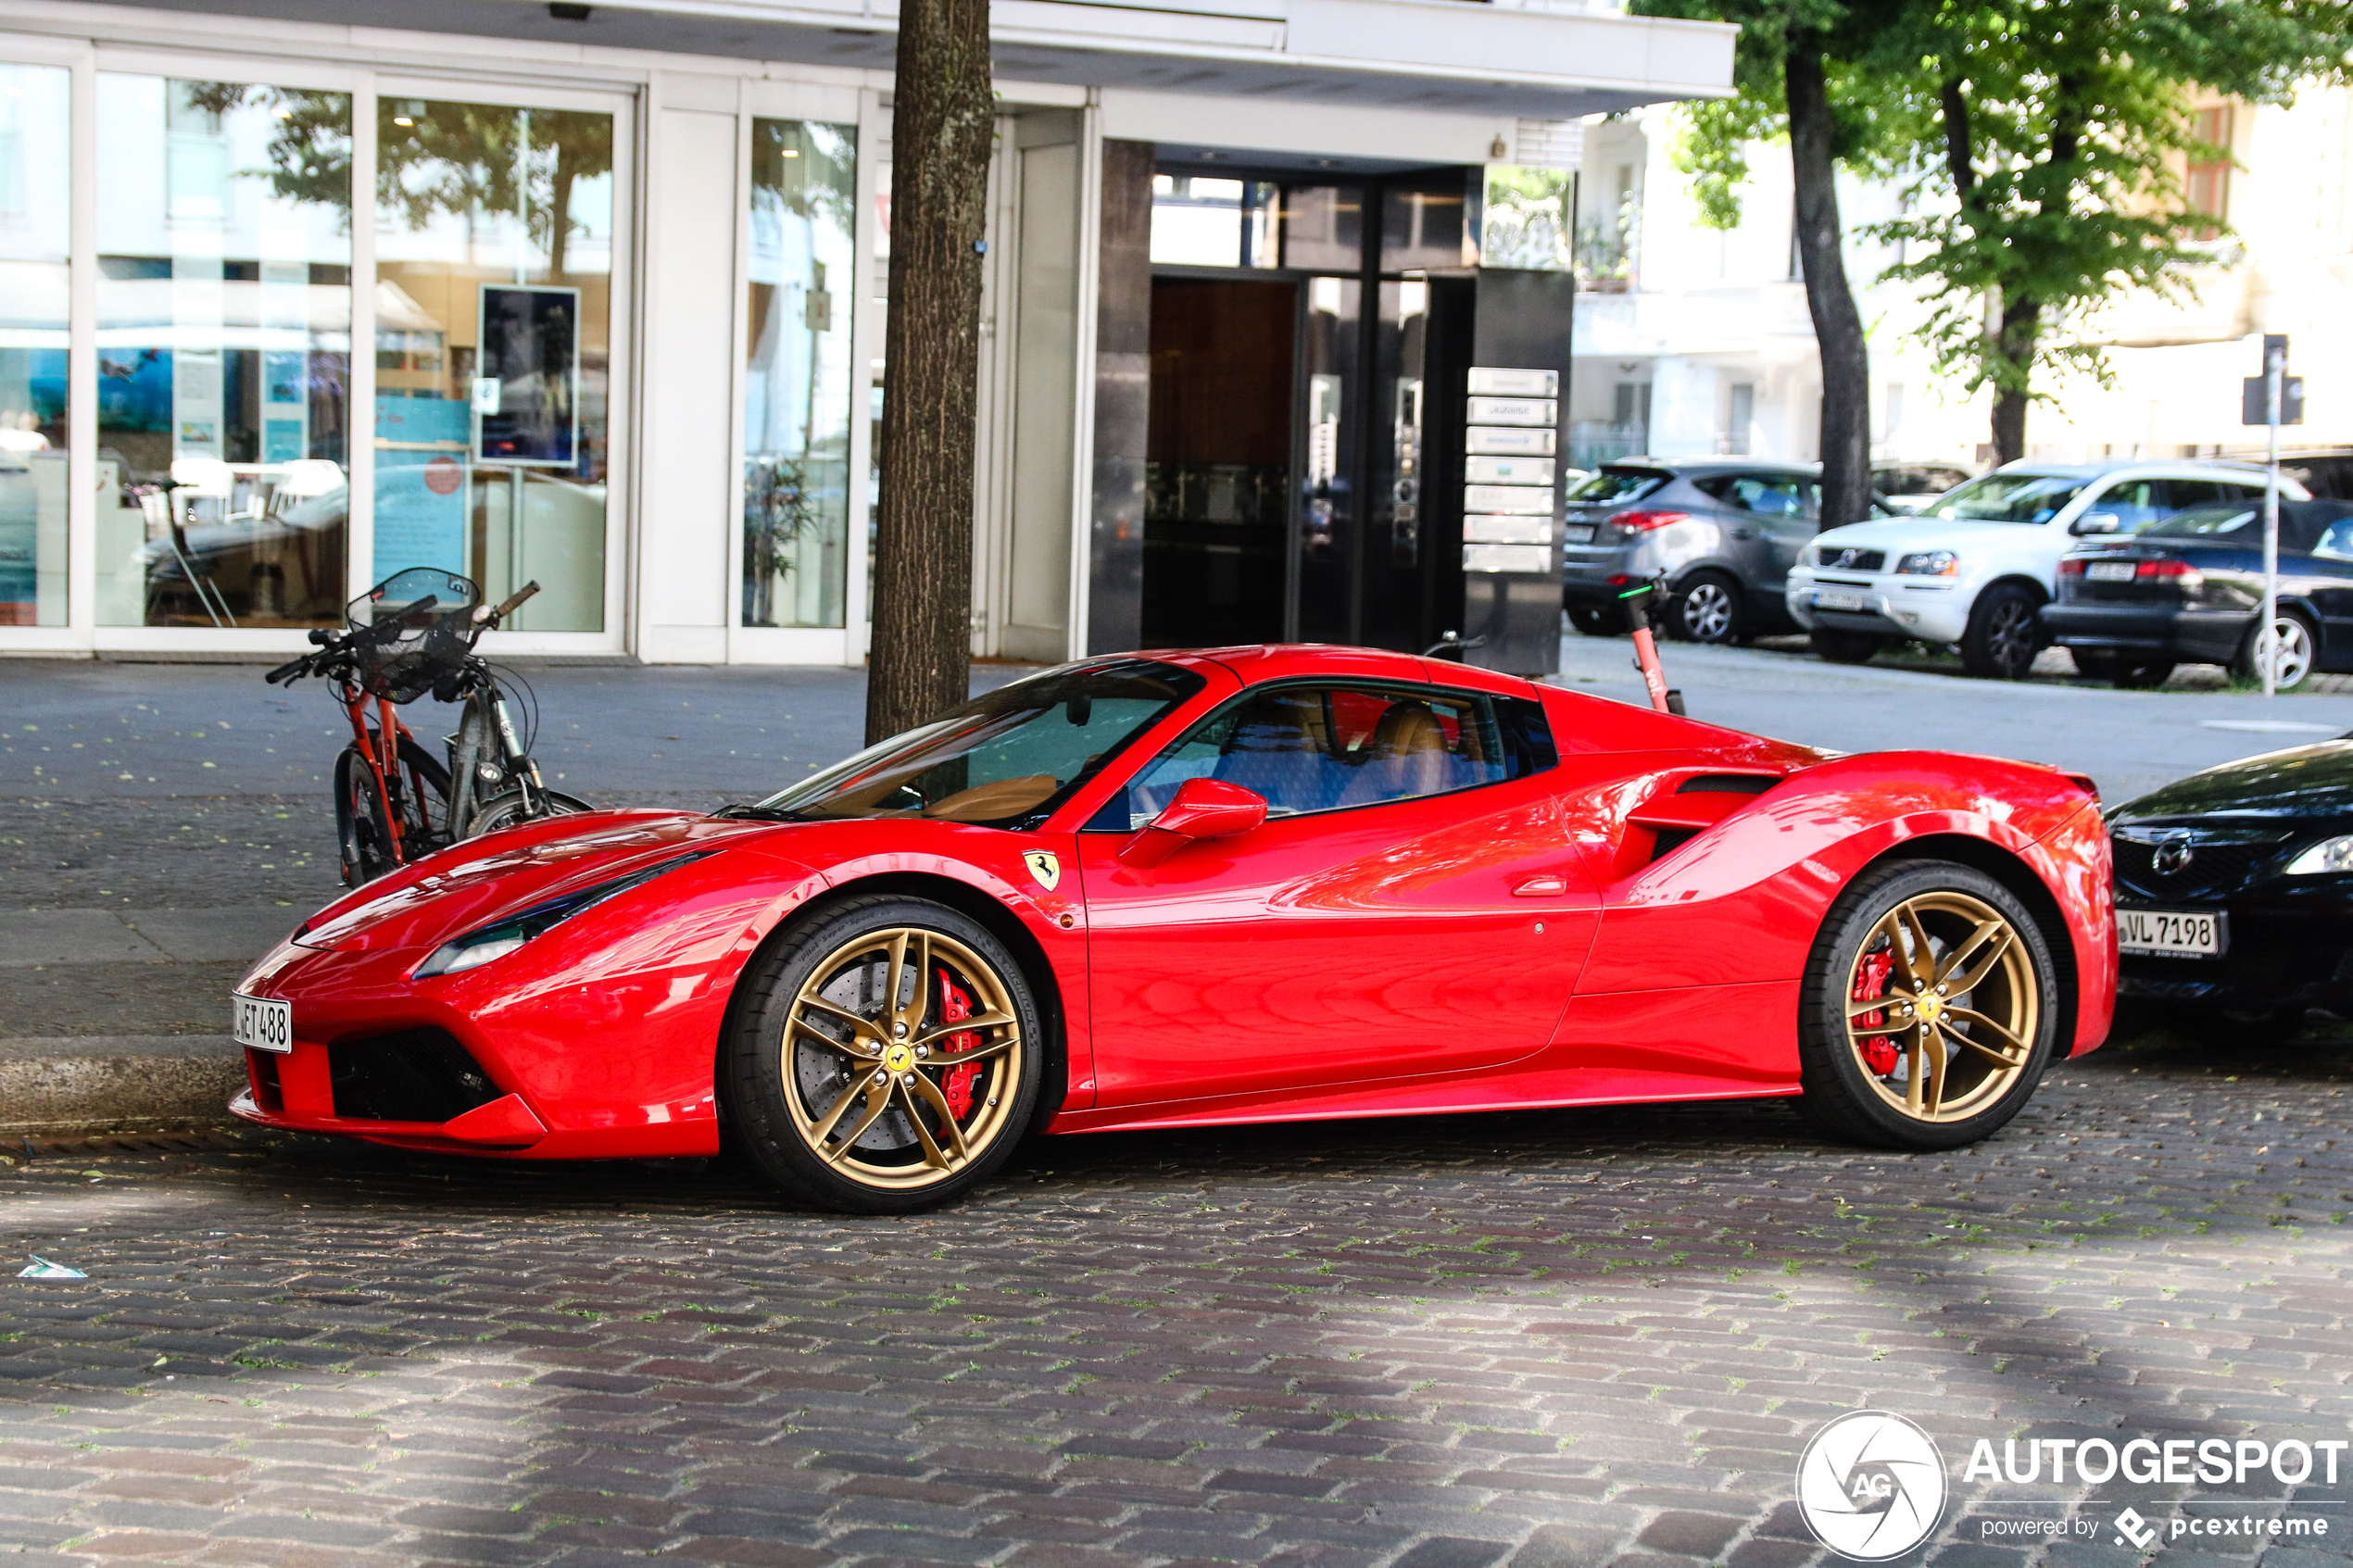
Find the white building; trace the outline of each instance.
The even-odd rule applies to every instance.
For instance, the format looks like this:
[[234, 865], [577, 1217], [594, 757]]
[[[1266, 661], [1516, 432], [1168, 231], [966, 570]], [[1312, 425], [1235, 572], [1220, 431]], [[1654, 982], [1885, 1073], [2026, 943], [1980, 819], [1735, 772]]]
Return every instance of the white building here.
[[[1705, 229], [1668, 158], [1680, 112], [1666, 105], [1587, 127], [1579, 223], [1585, 288], [1579, 298], [1570, 460], [1626, 453], [1747, 453], [1802, 460], [1817, 459], [1820, 375], [1793, 233], [1792, 180], [1786, 144], [1754, 146], [1739, 229]], [[2307, 379], [2308, 420], [2287, 439], [2296, 446], [2353, 446], [2353, 90], [2308, 87], [2291, 107], [2203, 105], [2207, 134], [2232, 146], [2237, 167], [2187, 170], [2192, 197], [2235, 230], [2191, 276], [2194, 302], [2129, 295], [2081, 326], [2082, 337], [2109, 345], [2113, 387], [2082, 377], [2051, 385], [2059, 401], [2035, 404], [2027, 417], [2030, 455], [2054, 458], [2194, 456], [2259, 448], [2263, 433], [2240, 425], [2241, 378], [2259, 372], [2262, 334], [2290, 333], [2293, 370]], [[1856, 238], [1846, 253], [1870, 339], [1873, 453], [1881, 458], [1990, 460], [1988, 397], [1962, 398], [1916, 337], [1923, 311], [1907, 291], [1875, 281], [1895, 254]], [[1897, 215], [1896, 188], [1842, 179], [1842, 218], [1852, 232]]]
[[[855, 662], [864, 655], [887, 232], [893, 6], [871, 0], [163, 0], [148, 6], [0, 0], [0, 651], [290, 650], [385, 572], [420, 564], [469, 573], [492, 598], [530, 579], [543, 589], [499, 644], [507, 652], [631, 652], [650, 660]], [[1481, 260], [1486, 169], [1571, 165], [1581, 118], [1728, 89], [1731, 29], [1626, 17], [1608, 0], [995, 1], [1000, 135], [990, 178], [975, 651], [1039, 660], [1134, 645], [1150, 633], [1335, 636], [1402, 646], [1463, 604], [1464, 367], [1566, 350], [1567, 320]], [[1515, 212], [1514, 267], [1565, 267]]]

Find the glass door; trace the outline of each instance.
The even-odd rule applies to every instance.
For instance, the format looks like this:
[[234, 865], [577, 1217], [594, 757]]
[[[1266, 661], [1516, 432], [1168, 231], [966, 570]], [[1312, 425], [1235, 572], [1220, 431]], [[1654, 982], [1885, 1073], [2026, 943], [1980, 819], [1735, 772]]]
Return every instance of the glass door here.
[[523, 633], [607, 632], [617, 256], [617, 108], [485, 100], [479, 88], [443, 95], [386, 83], [376, 95], [375, 122], [371, 561], [362, 575], [371, 582], [412, 566], [438, 567], [473, 577], [491, 601], [535, 579], [541, 590], [508, 624]]
[[99, 627], [291, 628], [333, 622], [346, 600], [351, 312], [352, 94], [237, 81], [101, 69], [96, 79], [97, 381], [96, 621]]

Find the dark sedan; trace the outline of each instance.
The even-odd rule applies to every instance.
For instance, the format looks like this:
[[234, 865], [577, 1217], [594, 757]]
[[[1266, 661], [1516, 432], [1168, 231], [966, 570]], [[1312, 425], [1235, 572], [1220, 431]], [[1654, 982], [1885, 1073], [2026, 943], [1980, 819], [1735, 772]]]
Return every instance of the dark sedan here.
[[2353, 1017], [2353, 738], [2344, 738], [2233, 762], [2192, 776], [2117, 808], [2110, 815], [2120, 947], [2120, 1028], [2162, 1024], [2180, 1032], [2233, 1039], [2252, 1025], [2294, 1019], [2311, 1008]]
[[[2126, 688], [2160, 684], [2180, 662], [2229, 665], [2247, 679], [2260, 679], [2256, 631], [2264, 590], [2264, 525], [2262, 506], [2242, 501], [2190, 508], [2123, 539], [2081, 546], [2058, 563], [2057, 600], [2040, 611], [2054, 641], [2069, 647], [2079, 668]], [[2316, 672], [2353, 672], [2353, 500], [2281, 501], [2274, 680], [2280, 689], [2294, 690]]]

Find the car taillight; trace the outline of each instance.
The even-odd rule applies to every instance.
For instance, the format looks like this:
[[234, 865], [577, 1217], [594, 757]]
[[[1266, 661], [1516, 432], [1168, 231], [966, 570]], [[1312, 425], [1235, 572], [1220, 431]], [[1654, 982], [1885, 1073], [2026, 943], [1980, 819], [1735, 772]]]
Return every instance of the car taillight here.
[[2083, 575], [2085, 562], [2071, 558], [2062, 559], [2057, 569], [2059, 576], [2075, 577]]
[[2202, 581], [2202, 574], [2186, 561], [2171, 558], [2158, 558], [2138, 562], [2135, 577], [2143, 579], [2180, 579], [2185, 586]]
[[1619, 514], [1610, 520], [1616, 526], [1629, 533], [1635, 533], [1651, 531], [1690, 520], [1689, 514], [1676, 511], [1631, 511]]

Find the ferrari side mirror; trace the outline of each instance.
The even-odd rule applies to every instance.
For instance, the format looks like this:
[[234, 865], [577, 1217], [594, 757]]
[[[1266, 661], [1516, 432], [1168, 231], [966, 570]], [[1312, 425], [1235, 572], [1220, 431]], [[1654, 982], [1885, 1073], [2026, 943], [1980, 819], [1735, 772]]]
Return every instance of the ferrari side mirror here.
[[1141, 869], [1155, 866], [1192, 841], [1238, 835], [1260, 827], [1267, 818], [1267, 804], [1265, 798], [1251, 791], [1220, 780], [1196, 777], [1183, 784], [1166, 807], [1123, 847], [1117, 857], [1123, 863]]

